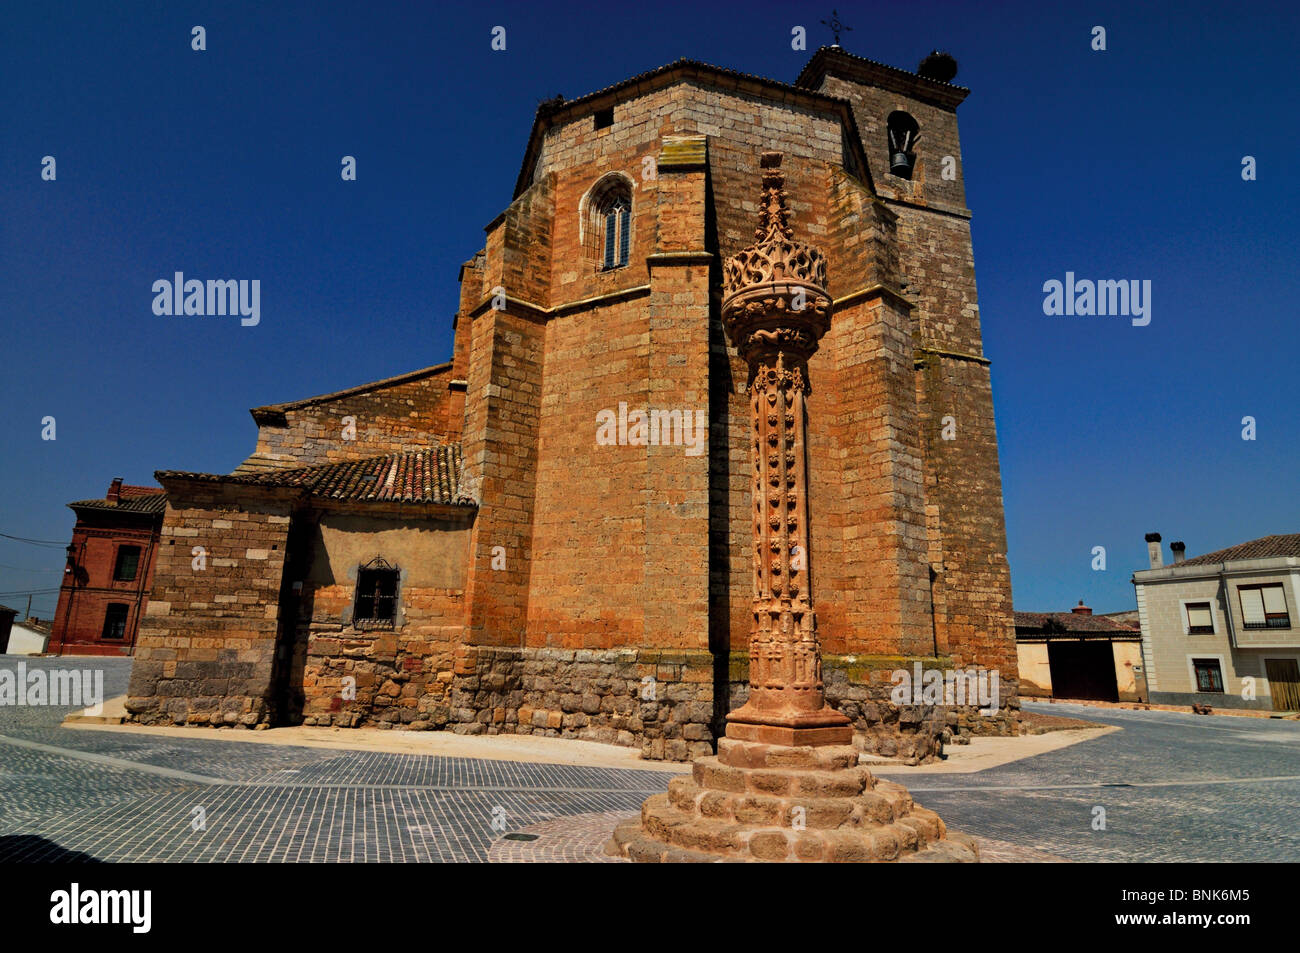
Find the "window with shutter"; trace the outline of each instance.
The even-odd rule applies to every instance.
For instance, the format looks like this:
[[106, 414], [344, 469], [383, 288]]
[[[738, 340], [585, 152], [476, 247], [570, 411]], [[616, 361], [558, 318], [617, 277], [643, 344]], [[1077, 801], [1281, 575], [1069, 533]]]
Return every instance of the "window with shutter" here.
[[1287, 609], [1282, 584], [1242, 586], [1238, 591], [1244, 625], [1246, 629], [1290, 628], [1289, 613]]
[[1188, 603], [1185, 607], [1187, 619], [1187, 629], [1189, 634], [1212, 634], [1214, 629], [1210, 603], [1203, 602], [1201, 603]]
[[1282, 585], [1262, 586], [1263, 599], [1266, 622], [1272, 627], [1289, 627], [1289, 617]]

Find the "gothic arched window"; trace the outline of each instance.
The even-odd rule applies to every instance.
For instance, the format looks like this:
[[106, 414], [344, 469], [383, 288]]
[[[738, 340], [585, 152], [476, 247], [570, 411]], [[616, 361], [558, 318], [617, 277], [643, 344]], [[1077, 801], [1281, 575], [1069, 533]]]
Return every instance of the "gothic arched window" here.
[[588, 259], [594, 262], [597, 270], [606, 271], [627, 266], [631, 250], [632, 206], [630, 179], [619, 173], [614, 173], [601, 179], [587, 195], [584, 219], [584, 246]]

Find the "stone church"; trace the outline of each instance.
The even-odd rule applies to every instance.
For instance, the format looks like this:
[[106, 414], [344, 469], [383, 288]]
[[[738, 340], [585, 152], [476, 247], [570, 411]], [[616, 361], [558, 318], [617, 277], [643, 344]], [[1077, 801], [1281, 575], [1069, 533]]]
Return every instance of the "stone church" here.
[[[709, 752], [727, 713], [745, 702], [756, 568], [747, 365], [726, 340], [720, 318], [724, 261], [754, 240], [762, 153], [779, 152], [793, 233], [825, 255], [831, 324], [809, 364], [806, 534], [827, 697], [876, 752], [925, 759], [952, 737], [1017, 730], [1016, 654], [989, 365], [983, 354], [956, 110], [969, 91], [952, 83], [956, 62], [933, 54], [913, 73], [831, 48], [819, 49], [792, 84], [682, 60], [574, 100], [556, 98], [539, 106], [510, 203], [486, 228], [486, 245], [463, 264], [450, 361], [333, 393], [252, 410], [259, 431], [254, 453], [230, 474], [159, 471], [167, 502], [147, 610], [140, 626], [127, 708], [135, 721], [154, 724], [363, 726], [558, 735], [640, 747], [646, 757], [682, 760]], [[895, 671], [985, 669], [1001, 676], [996, 710], [895, 702]], [[786, 569], [796, 589], [798, 552]]]

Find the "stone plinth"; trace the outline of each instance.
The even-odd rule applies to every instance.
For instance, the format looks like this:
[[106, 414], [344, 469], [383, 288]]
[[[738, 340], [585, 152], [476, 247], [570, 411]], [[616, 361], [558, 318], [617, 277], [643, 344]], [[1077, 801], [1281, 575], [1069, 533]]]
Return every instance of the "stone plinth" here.
[[717, 756], [696, 759], [692, 776], [672, 779], [667, 794], [651, 796], [643, 805], [641, 817], [619, 826], [605, 851], [641, 862], [978, 862], [978, 848], [970, 837], [948, 831], [938, 815], [915, 804], [903, 786], [875, 778], [867, 768], [858, 764], [858, 751], [850, 745], [777, 746], [723, 738]]

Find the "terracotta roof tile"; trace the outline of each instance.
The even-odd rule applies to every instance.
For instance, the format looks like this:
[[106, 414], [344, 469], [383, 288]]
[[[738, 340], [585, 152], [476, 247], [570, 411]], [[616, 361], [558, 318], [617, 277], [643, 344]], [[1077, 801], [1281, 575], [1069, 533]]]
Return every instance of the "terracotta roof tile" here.
[[66, 505], [74, 510], [89, 509], [104, 512], [129, 513], [147, 515], [159, 515], [164, 512], [166, 504], [166, 495], [163, 489], [155, 487], [131, 487], [123, 486], [121, 496], [116, 503], [103, 498], [70, 502]]
[[431, 503], [451, 504], [457, 502], [459, 490], [460, 446], [456, 444], [429, 448], [416, 452], [392, 454], [355, 461], [268, 473], [262, 478], [265, 483], [309, 488], [313, 496], [338, 500]]
[[1230, 547], [1184, 560], [1184, 562], [1168, 564], [1162, 568], [1178, 568], [1184, 566], [1206, 565], [1230, 561], [1268, 558], [1275, 557], [1300, 557], [1300, 534], [1283, 534], [1263, 537]]
[[460, 483], [461, 451], [459, 443], [426, 448], [419, 451], [395, 453], [349, 461], [298, 468], [222, 475], [176, 471], [158, 471], [158, 479], [181, 478], [233, 484], [275, 487], [296, 487], [306, 490], [312, 497], [353, 502], [391, 502], [454, 505], [475, 505], [462, 491]]
[[1065, 632], [1096, 633], [1117, 633], [1130, 634], [1140, 632], [1139, 623], [1114, 619], [1103, 616], [1079, 614], [1067, 611], [1046, 613], [1015, 611], [1014, 616], [1016, 629], [1042, 630], [1051, 620]]

